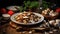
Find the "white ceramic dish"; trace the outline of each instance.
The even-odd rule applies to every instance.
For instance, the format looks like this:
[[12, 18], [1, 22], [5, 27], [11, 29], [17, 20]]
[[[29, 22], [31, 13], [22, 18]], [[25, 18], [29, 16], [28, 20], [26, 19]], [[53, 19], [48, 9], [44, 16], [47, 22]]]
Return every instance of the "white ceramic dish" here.
[[20, 6], [8, 6], [7, 9], [10, 10], [16, 11], [18, 10], [14, 7], [17, 7], [19, 10]]
[[33, 12], [34, 14], [42, 18], [37, 22], [35, 23], [26, 23], [28, 24], [21, 23], [16, 21], [14, 17], [20, 14], [21, 13], [15, 13], [15, 14], [11, 16], [11, 21], [12, 21], [18, 24], [27, 25], [32, 25], [40, 23], [44, 20], [44, 17], [40, 14]]

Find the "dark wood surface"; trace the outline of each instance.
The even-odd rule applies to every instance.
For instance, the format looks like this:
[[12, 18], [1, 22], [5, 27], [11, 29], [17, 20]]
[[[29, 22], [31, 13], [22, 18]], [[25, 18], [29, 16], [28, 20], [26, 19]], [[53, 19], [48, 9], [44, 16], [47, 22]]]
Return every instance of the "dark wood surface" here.
[[[23, 33], [15, 31], [17, 30], [11, 27], [11, 26], [9, 26], [9, 24], [5, 24], [5, 25], [3, 25], [0, 27], [0, 34], [23, 34]], [[49, 34], [60, 34], [60, 30], [54, 32]], [[33, 34], [44, 34], [44, 32], [43, 33], [42, 32], [34, 32]], [[29, 34], [28, 32], [25, 33], [24, 34]], [[32, 34], [32, 33], [31, 34]]]

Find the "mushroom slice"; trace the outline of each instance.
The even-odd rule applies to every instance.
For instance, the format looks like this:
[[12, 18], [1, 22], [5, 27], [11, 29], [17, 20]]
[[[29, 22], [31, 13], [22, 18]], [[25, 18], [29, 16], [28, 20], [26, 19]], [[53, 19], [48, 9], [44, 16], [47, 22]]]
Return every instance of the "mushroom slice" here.
[[30, 18], [26, 16], [25, 16], [22, 18]]

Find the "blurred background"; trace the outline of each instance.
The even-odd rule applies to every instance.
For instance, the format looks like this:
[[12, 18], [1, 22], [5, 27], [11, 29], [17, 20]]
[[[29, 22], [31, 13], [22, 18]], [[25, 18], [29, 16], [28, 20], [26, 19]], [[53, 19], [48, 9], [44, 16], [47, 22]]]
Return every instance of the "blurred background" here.
[[[2, 8], [2, 7], [10, 6], [10, 5], [22, 5], [24, 0], [0, 0], [0, 3], [1, 4], [0, 7]], [[47, 2], [55, 3], [57, 5], [58, 8], [60, 5], [59, 3], [60, 1], [59, 0], [43, 0]], [[38, 0], [36, 0], [37, 2]], [[32, 0], [29, 0], [32, 1]], [[33, 0], [34, 1], [34, 0]]]
[[[2, 16], [1, 8], [2, 9], [3, 8], [5, 8], [9, 6], [16, 6], [14, 5], [19, 6], [23, 6], [24, 5], [24, 1], [29, 1], [27, 0], [0, 0], [0, 16]], [[60, 7], [60, 2], [59, 4], [60, 1], [59, 0], [29, 0], [32, 1], [36, 1], [41, 2], [42, 1], [42, 3], [41, 7], [43, 7], [48, 8], [48, 7], [54, 10], [57, 10], [55, 9]], [[4, 9], [4, 10], [5, 10], [6, 9]]]

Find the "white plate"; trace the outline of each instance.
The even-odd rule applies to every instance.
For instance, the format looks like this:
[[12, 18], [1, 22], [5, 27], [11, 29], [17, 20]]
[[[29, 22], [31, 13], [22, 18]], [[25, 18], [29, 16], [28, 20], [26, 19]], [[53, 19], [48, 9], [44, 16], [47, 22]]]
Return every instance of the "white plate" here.
[[42, 18], [37, 22], [35, 23], [26, 23], [28, 24], [21, 23], [16, 21], [14, 17], [18, 15], [19, 14], [21, 13], [15, 13], [15, 14], [11, 16], [11, 21], [12, 21], [18, 24], [27, 25], [32, 25], [37, 24], [43, 21], [44, 19], [44, 17], [40, 14], [32, 12], [34, 13], [34, 14]]
[[14, 7], [20, 8], [20, 6], [8, 6], [7, 9], [10, 10], [16, 11], [18, 10]]

